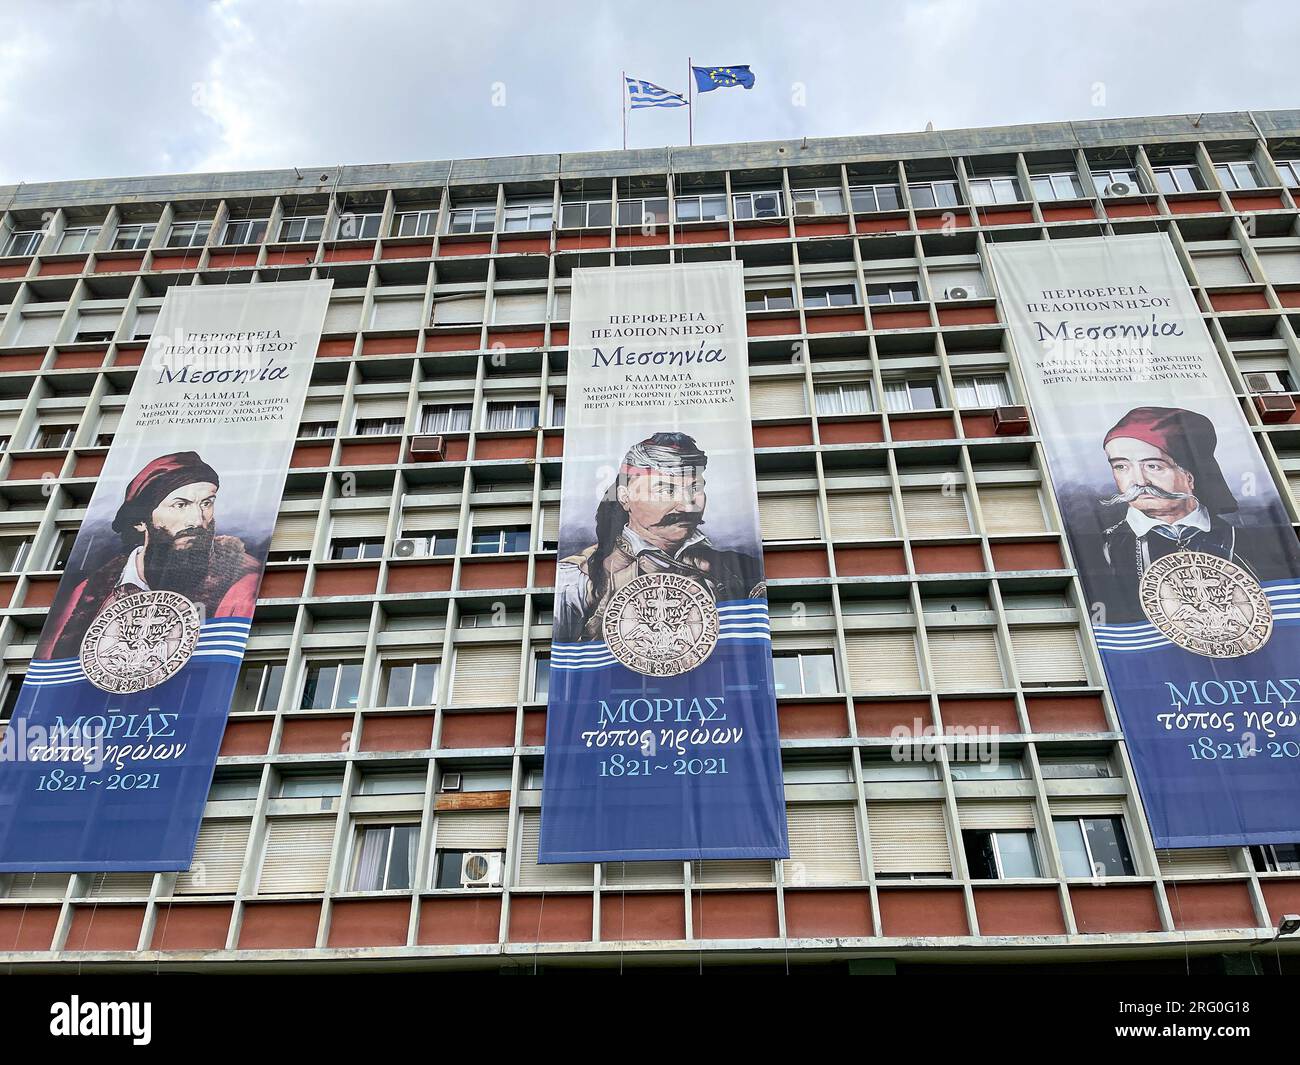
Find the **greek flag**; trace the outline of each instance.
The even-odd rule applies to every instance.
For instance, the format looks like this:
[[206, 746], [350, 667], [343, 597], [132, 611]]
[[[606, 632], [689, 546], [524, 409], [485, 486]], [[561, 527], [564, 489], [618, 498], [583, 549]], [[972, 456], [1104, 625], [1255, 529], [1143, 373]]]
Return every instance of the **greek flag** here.
[[651, 107], [672, 107], [687, 106], [687, 100], [680, 94], [672, 92], [650, 82], [625, 76], [626, 83], [632, 109]]

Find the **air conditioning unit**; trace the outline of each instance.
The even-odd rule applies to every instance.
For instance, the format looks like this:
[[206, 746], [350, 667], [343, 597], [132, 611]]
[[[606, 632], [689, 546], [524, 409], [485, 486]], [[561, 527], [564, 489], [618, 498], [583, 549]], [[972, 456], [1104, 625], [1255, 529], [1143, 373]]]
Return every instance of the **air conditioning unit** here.
[[947, 287], [944, 291], [944, 299], [953, 301], [967, 300], [973, 298], [973, 294], [967, 286], [955, 285]]
[[444, 772], [441, 777], [440, 790], [443, 792], [460, 792], [462, 785], [462, 774], [458, 772]]
[[1124, 197], [1132, 195], [1136, 189], [1129, 183], [1122, 181], [1115, 181], [1106, 185], [1103, 191], [1103, 195], [1107, 197]]
[[755, 218], [772, 218], [781, 217], [780, 200], [779, 196], [772, 194], [772, 195], [753, 196], [753, 213]]
[[817, 216], [825, 213], [824, 208], [820, 201], [816, 200], [800, 200], [795, 202], [794, 207], [794, 212], [797, 217]]
[[461, 886], [467, 888], [487, 888], [500, 886], [502, 882], [503, 855], [499, 852], [467, 852], [462, 856], [461, 877]]
[[445, 454], [444, 439], [441, 435], [434, 435], [421, 434], [411, 437], [410, 452], [413, 461], [439, 461], [443, 459]]
[[994, 431], [996, 435], [1020, 435], [1027, 434], [1030, 430], [1029, 412], [1025, 406], [1018, 405], [998, 406], [994, 412]]
[[420, 539], [410, 538], [402, 538], [394, 542], [392, 555], [397, 558], [408, 558], [422, 556], [427, 553], [426, 542]]
[[1244, 379], [1248, 390], [1253, 393], [1261, 393], [1284, 392], [1288, 391], [1277, 372], [1257, 372], [1244, 373]]
[[1294, 396], [1283, 393], [1272, 393], [1253, 396], [1256, 409], [1262, 421], [1266, 423], [1289, 422], [1295, 414], [1297, 408]]

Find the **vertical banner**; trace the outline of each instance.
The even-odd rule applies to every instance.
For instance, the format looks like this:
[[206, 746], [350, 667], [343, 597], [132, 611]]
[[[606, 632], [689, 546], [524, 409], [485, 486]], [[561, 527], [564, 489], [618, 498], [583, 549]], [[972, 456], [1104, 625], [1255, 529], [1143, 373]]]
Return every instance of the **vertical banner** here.
[[160, 871], [188, 869], [237, 678], [332, 285], [330, 280], [246, 286], [170, 287], [31, 662], [0, 752], [0, 871]]
[[992, 262], [1091, 615], [1092, 627], [1131, 754], [1156, 845], [1173, 848], [1278, 843], [1300, 840], [1300, 670], [1300, 552], [1288, 515], [1259, 451], [1172, 247], [1163, 233], [991, 245]]
[[786, 857], [788, 847], [750, 420], [742, 265], [731, 262], [574, 270], [564, 460], [540, 847], [541, 862]]

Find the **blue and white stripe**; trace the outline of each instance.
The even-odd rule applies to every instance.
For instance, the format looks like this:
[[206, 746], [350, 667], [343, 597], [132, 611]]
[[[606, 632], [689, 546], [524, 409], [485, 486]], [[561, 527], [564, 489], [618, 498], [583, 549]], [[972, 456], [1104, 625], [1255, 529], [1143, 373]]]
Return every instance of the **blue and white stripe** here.
[[[222, 659], [238, 662], [242, 661], [251, 626], [251, 618], [218, 618], [203, 623], [194, 653], [191, 658]], [[40, 687], [69, 684], [85, 680], [85, 675], [79, 658], [34, 660], [30, 663], [24, 682], [25, 686]]]
[[687, 106], [687, 101], [681, 94], [672, 92], [650, 82], [625, 76], [626, 83], [632, 109], [651, 107], [676, 107]]
[[[1131, 652], [1146, 650], [1173, 645], [1151, 622], [1113, 625], [1094, 625], [1093, 630], [1098, 646], [1102, 651]], [[1290, 626], [1300, 624], [1300, 582], [1283, 580], [1266, 583], [1262, 585], [1271, 607], [1275, 626]]]
[[[763, 598], [722, 603], [718, 605], [719, 621], [719, 641], [734, 641], [770, 643], [770, 626], [767, 601]], [[550, 666], [552, 670], [602, 669], [619, 662], [603, 641], [579, 643], [552, 643]]]

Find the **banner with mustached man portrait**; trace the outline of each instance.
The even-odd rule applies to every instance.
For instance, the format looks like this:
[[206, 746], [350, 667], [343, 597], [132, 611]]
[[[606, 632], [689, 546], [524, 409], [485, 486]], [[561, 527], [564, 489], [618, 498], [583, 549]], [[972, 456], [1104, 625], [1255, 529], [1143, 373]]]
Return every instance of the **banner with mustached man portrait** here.
[[169, 288], [42, 631], [0, 753], [0, 872], [168, 871], [188, 870], [239, 670], [332, 285], [330, 280], [260, 285]]
[[1300, 551], [1288, 512], [1272, 480], [1172, 246], [1163, 233], [990, 245], [996, 279], [1091, 617], [1092, 628], [1130, 752], [1157, 847], [1173, 848], [1282, 843], [1300, 840]]
[[540, 842], [542, 862], [775, 858], [788, 856], [787, 835], [750, 420], [742, 265], [731, 262], [575, 270], [573, 275], [563, 477]]

